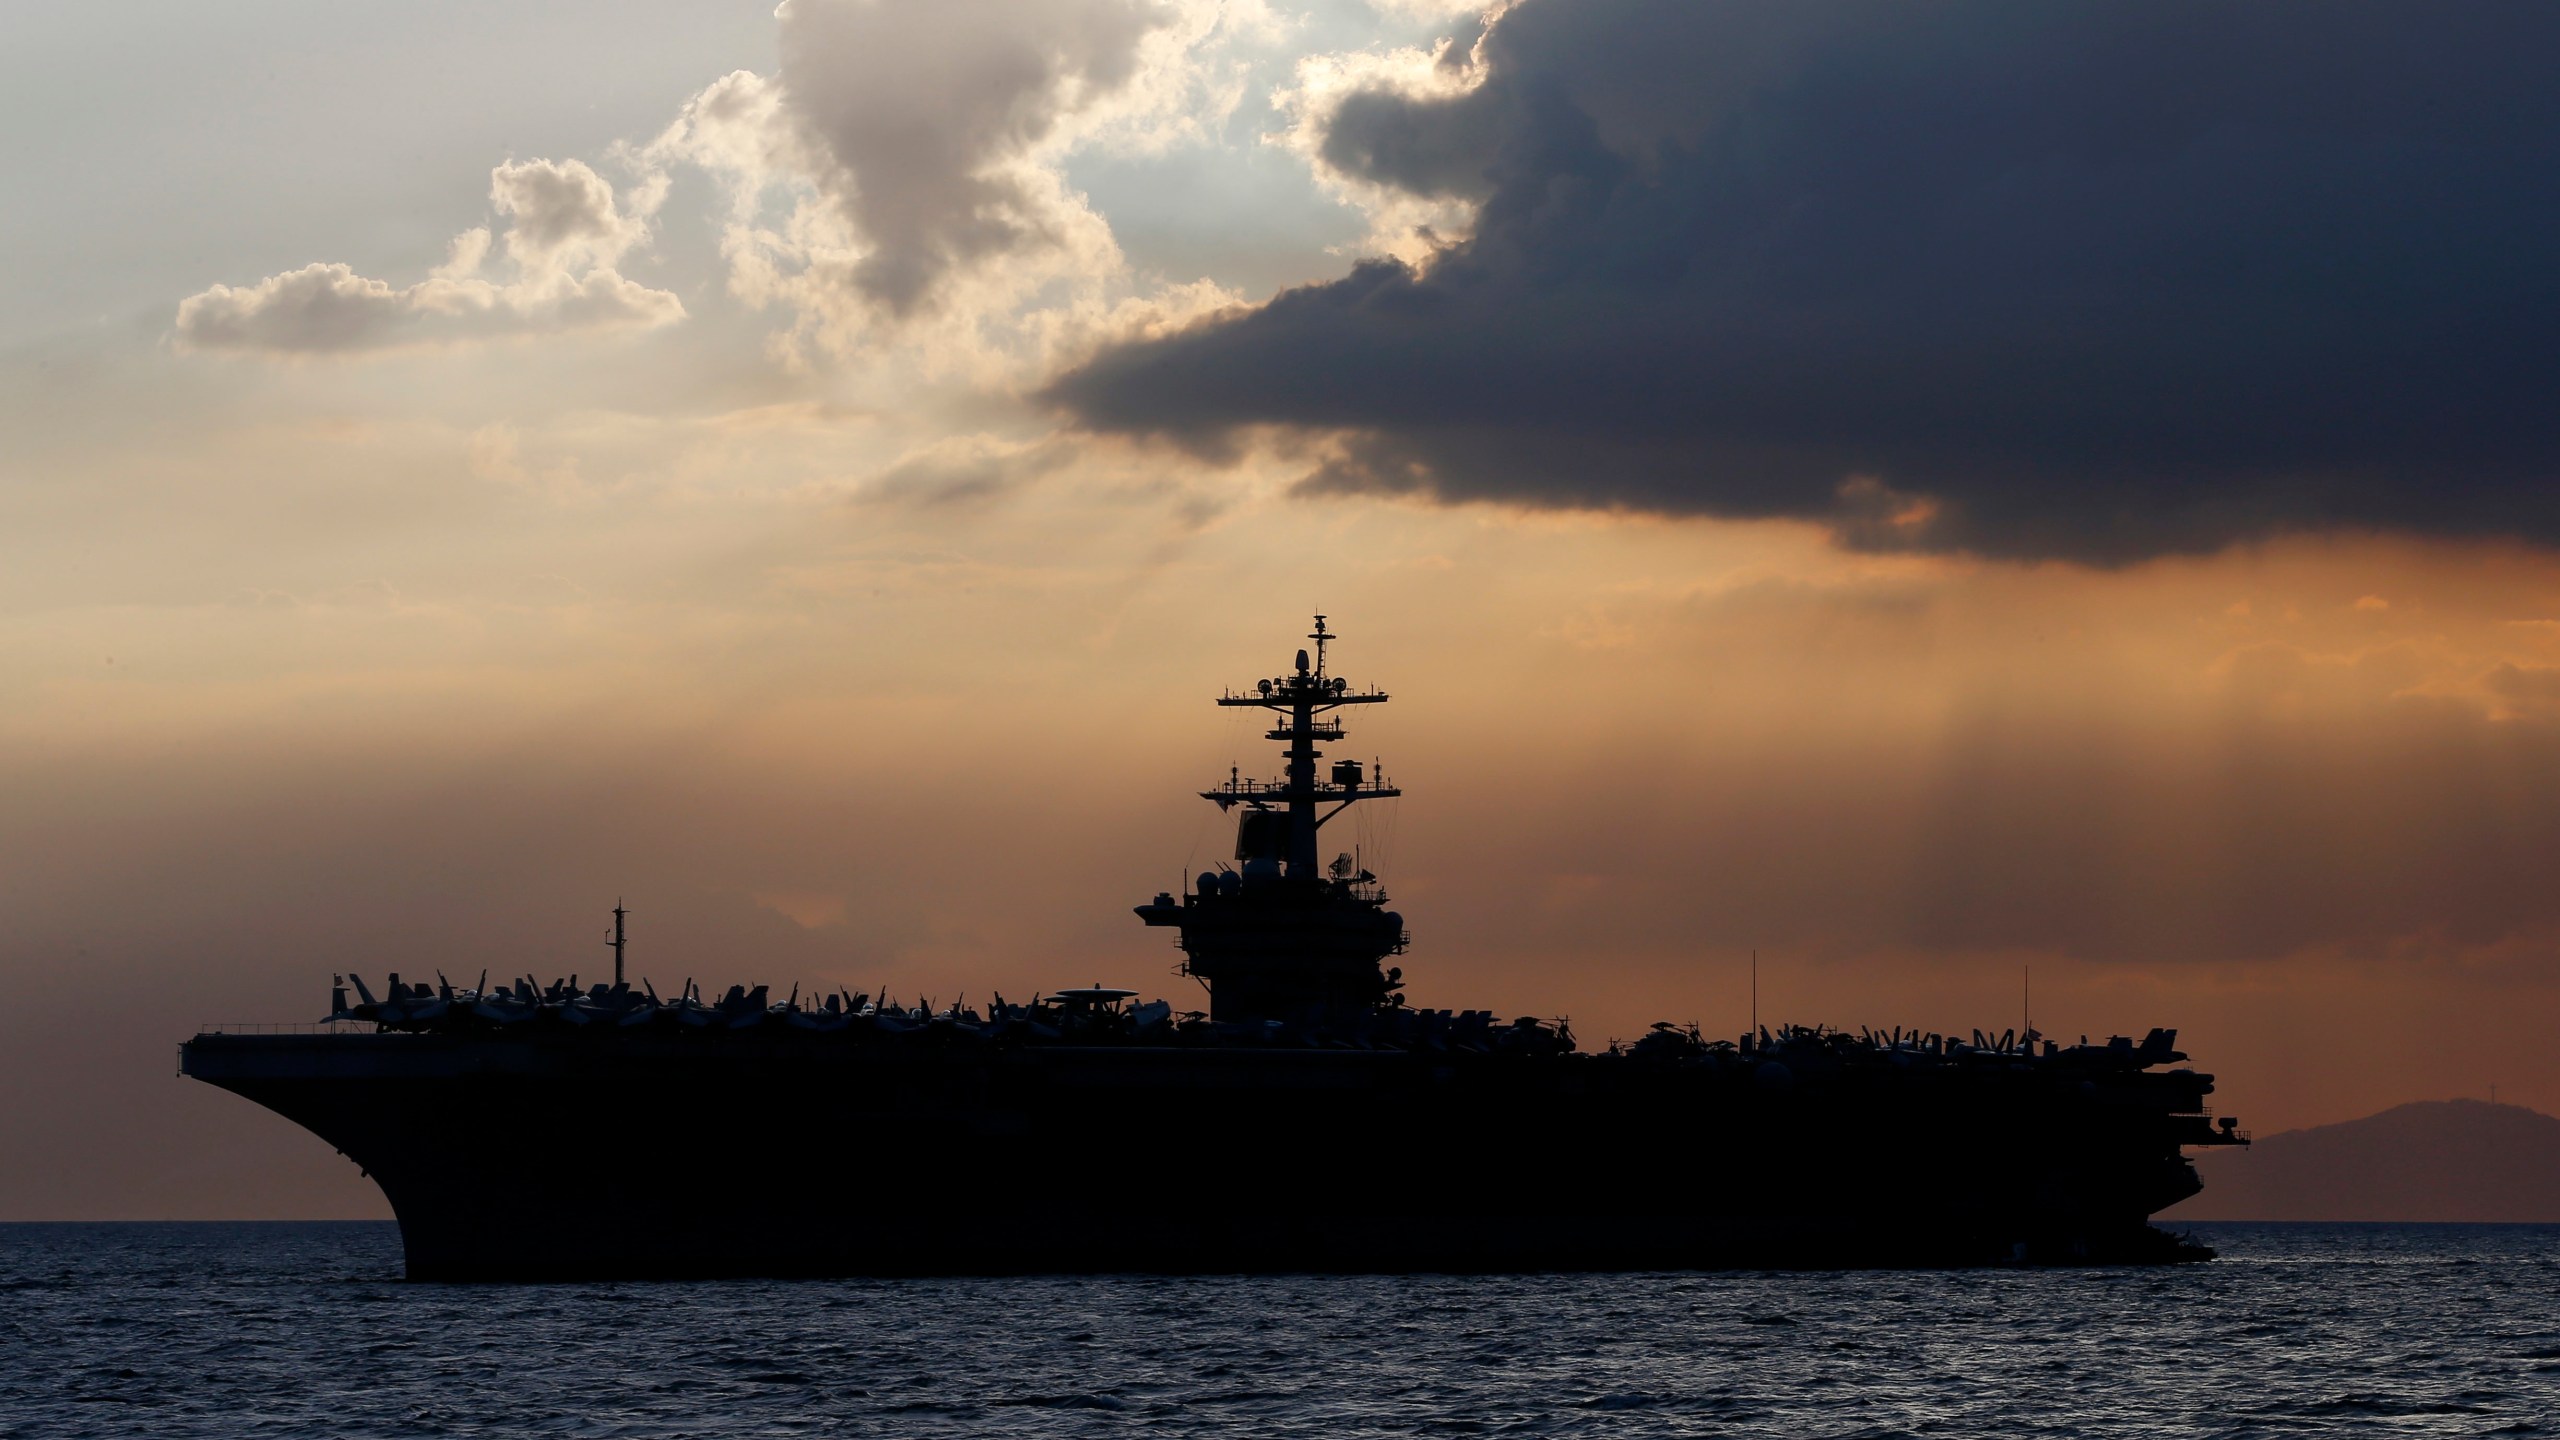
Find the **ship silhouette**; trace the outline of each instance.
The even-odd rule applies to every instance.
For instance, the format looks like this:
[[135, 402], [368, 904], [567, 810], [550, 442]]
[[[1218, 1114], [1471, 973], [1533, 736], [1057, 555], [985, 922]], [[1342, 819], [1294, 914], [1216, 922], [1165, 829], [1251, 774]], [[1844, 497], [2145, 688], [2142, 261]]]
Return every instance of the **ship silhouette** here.
[[811, 998], [737, 984], [711, 999], [688, 978], [670, 998], [624, 978], [624, 909], [615, 906], [614, 981], [366, 981], [344, 976], [317, 1033], [201, 1033], [182, 1045], [182, 1073], [240, 1094], [311, 1130], [364, 1168], [395, 1210], [412, 1279], [503, 1280], [1128, 1271], [1476, 1271], [2176, 1262], [2210, 1257], [2148, 1219], [2200, 1189], [2186, 1147], [2246, 1144], [2234, 1121], [2208, 1114], [2212, 1077], [2181, 1067], [2173, 1030], [2065, 1046], [2026, 1030], [1968, 1036], [1784, 1026], [1725, 1040], [1662, 1022], [1632, 1044], [1586, 1053], [1562, 1022], [1411, 1006], [1396, 965], [1410, 939], [1380, 882], [1348, 855], [1322, 861], [1321, 829], [1351, 806], [1401, 793], [1360, 760], [1320, 764], [1351, 709], [1389, 700], [1333, 674], [1322, 615], [1291, 667], [1216, 702], [1270, 712], [1286, 769], [1271, 782], [1231, 777], [1202, 795], [1237, 819], [1234, 861], [1135, 908], [1146, 926], [1170, 929], [1210, 1008], [1191, 1014], [1100, 982], [977, 1007], [913, 1005], [849, 989]]

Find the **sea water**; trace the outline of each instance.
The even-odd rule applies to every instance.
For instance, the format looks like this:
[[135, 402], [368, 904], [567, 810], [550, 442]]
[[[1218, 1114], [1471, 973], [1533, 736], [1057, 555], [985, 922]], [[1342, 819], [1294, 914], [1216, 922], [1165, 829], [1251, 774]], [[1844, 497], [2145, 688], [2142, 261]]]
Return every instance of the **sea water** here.
[[1139, 1277], [522, 1286], [405, 1284], [388, 1224], [0, 1225], [0, 1437], [1305, 1435], [2178, 1436], [2560, 1435], [2560, 1226], [2197, 1226], [2222, 1260], [2168, 1269], [1166, 1279]]

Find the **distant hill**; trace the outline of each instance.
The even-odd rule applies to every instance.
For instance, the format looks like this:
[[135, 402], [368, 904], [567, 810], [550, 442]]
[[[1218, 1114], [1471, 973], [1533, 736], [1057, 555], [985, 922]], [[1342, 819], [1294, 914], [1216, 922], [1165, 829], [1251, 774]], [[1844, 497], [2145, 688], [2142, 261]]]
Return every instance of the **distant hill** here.
[[2204, 1192], [2159, 1217], [2166, 1220], [2468, 1221], [2560, 1221], [2560, 1119], [2514, 1105], [2455, 1100], [2410, 1103], [2365, 1118], [2262, 1137], [2249, 1149], [2195, 1153]]

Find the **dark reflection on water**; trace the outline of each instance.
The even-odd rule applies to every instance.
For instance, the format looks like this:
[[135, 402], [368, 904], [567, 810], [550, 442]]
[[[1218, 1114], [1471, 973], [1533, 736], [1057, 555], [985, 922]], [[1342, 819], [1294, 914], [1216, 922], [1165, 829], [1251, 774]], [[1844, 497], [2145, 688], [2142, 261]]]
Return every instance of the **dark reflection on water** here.
[[0, 1436], [861, 1435], [1708, 1435], [1767, 1436], [2552, 1435], [2560, 1424], [2560, 1226], [2195, 1226], [2227, 1258], [2209, 1266], [2133, 1271], [1238, 1279], [1139, 1278], [453, 1287], [402, 1284], [389, 1225], [0, 1225]]

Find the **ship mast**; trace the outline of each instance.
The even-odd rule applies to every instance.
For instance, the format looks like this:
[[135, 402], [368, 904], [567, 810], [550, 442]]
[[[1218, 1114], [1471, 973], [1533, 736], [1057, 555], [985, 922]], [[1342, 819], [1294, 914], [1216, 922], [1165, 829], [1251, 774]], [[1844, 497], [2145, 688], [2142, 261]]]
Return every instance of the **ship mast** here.
[[1319, 741], [1341, 740], [1346, 733], [1340, 720], [1318, 718], [1343, 706], [1384, 704], [1390, 697], [1377, 689], [1352, 693], [1346, 681], [1328, 674], [1326, 648], [1339, 634], [1328, 630], [1325, 615], [1317, 614], [1308, 638], [1316, 642], [1312, 665], [1307, 649], [1297, 651], [1294, 673], [1257, 682], [1254, 694], [1223, 694], [1216, 703], [1222, 707], [1265, 708], [1287, 717], [1265, 735], [1268, 740], [1287, 742], [1285, 778], [1277, 782], [1230, 779], [1227, 785], [1201, 794], [1225, 811], [1241, 805], [1267, 811], [1277, 807], [1287, 816], [1285, 856], [1287, 878], [1300, 881], [1318, 880], [1318, 829], [1356, 801], [1400, 796], [1356, 760], [1336, 761], [1327, 780], [1318, 779]]

